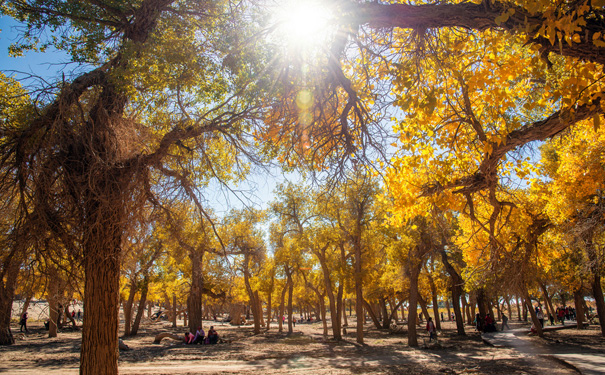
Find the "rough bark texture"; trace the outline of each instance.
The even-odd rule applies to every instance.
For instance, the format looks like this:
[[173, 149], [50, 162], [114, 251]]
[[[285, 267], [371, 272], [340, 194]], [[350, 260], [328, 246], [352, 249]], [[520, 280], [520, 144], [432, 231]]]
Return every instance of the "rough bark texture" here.
[[189, 323], [189, 328], [190, 332], [196, 332], [197, 328], [202, 325], [202, 289], [203, 285], [202, 272], [202, 264], [203, 254], [197, 249], [191, 249], [188, 255], [191, 261], [192, 267], [192, 277], [191, 281], [190, 294], [187, 302]]
[[15, 289], [20, 266], [22, 263], [12, 256], [8, 256], [4, 261], [2, 268], [3, 277], [0, 277], [0, 345], [10, 345], [14, 344], [14, 339], [10, 327], [10, 322]]

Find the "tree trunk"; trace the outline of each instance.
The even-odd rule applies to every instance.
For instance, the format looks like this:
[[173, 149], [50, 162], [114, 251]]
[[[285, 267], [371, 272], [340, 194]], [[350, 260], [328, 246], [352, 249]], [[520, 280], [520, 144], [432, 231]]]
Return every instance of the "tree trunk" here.
[[418, 278], [420, 273], [421, 265], [419, 264], [413, 266], [410, 262], [408, 265], [408, 273], [410, 280], [410, 295], [409, 300], [408, 323], [408, 345], [412, 347], [417, 347], [418, 343], [416, 327], [417, 315], [417, 309], [419, 296], [418, 289]]
[[260, 325], [261, 327], [265, 327], [264, 316], [262, 306], [262, 301], [259, 294], [258, 290], [256, 291], [255, 292], [255, 297], [257, 305], [257, 310], [259, 314]]
[[59, 287], [57, 271], [54, 265], [50, 265], [48, 270], [49, 278], [53, 282], [50, 282], [48, 291], [47, 295], [49, 312], [49, 327], [48, 338], [57, 337], [58, 326], [59, 310], [58, 311], [59, 302], [58, 293]]
[[577, 288], [579, 289], [574, 290], [574, 300], [576, 311], [576, 315], [577, 329], [584, 329], [584, 319], [583, 304], [584, 298], [581, 291], [582, 287]]
[[525, 305], [530, 314], [532, 321], [533, 324], [539, 337], [543, 337], [543, 330], [541, 325], [538, 319], [527, 289], [523, 286], [522, 295], [523, 293], [523, 298], [525, 302]]
[[605, 338], [605, 302], [603, 293], [601, 285], [601, 278], [599, 274], [595, 273], [593, 277], [592, 284], [593, 297], [594, 297], [596, 301], [597, 313], [601, 329], [601, 333]]
[[292, 320], [293, 316], [293, 281], [291, 275], [291, 273], [287, 273], [288, 287], [288, 302], [287, 306], [288, 316], [288, 332], [289, 334], [293, 333], [293, 324]]
[[427, 321], [430, 316], [426, 302], [420, 293], [419, 292], [418, 301], [421, 307], [422, 313]]
[[124, 325], [124, 336], [131, 336], [132, 309], [135, 297], [137, 290], [137, 285], [136, 276], [132, 276], [134, 277], [130, 279], [129, 293], [128, 298], [125, 304], [123, 309], [125, 322]]
[[139, 326], [145, 310], [148, 291], [148, 286], [149, 282], [147, 274], [145, 275], [143, 281], [141, 289], [140, 297], [138, 305], [137, 312], [130, 334], [130, 336], [135, 336], [138, 332]]
[[388, 312], [387, 307], [387, 302], [386, 298], [381, 298], [380, 301], [380, 305], [382, 310], [382, 314], [383, 318], [382, 319], [382, 328], [385, 329], [389, 329], [391, 322], [391, 316]]
[[173, 294], [172, 299], [172, 314], [171, 318], [172, 324], [172, 328], [176, 328], [177, 326], [178, 311], [177, 306], [177, 299], [176, 294]]
[[399, 321], [398, 316], [398, 309], [401, 303], [396, 303], [394, 298], [391, 298], [389, 301], [389, 306], [391, 310], [390, 319], [395, 320], [396, 324]]
[[287, 292], [288, 288], [288, 283], [286, 282], [282, 291], [281, 296], [279, 309], [278, 326], [278, 330], [279, 332], [283, 332], [283, 325], [285, 313], [285, 296]]
[[518, 296], [515, 296], [515, 300], [517, 309], [518, 319], [520, 321], [522, 320], [521, 311], [521, 307]]
[[267, 298], [267, 319], [266, 317], [267, 323], [267, 330], [271, 329], [270, 328], [270, 324], [272, 320], [272, 299], [273, 283], [271, 289], [268, 293]]
[[429, 273], [427, 273], [429, 282], [429, 287], [430, 287], [434, 318], [435, 327], [437, 330], [441, 330], [441, 321], [439, 312], [438, 297], [436, 286], [433, 279], [432, 275]]
[[363, 302], [364, 305], [366, 310], [370, 316], [374, 324], [377, 329], [381, 329], [382, 328], [378, 319], [370, 304], [364, 299]]
[[33, 297], [31, 294], [28, 294], [26, 297], [24, 304], [22, 308], [20, 316], [22, 316], [29, 308], [29, 306]]
[[[464, 281], [456, 269], [450, 264], [445, 248], [441, 247], [440, 250], [441, 258], [447, 272], [450, 275], [452, 300], [456, 322], [457, 330], [457, 334], [463, 336], [465, 335], [464, 325], [462, 312], [460, 310], [460, 298], [463, 297], [463, 306], [465, 303], [465, 297], [462, 296], [462, 286]], [[448, 314], [450, 313], [448, 304], [447, 304]]]
[[77, 325], [75, 320], [72, 315], [69, 311], [69, 305], [66, 303], [65, 305], [64, 312], [67, 319], [69, 319], [72, 324], [73, 329], [77, 329]]
[[355, 289], [356, 301], [355, 305], [356, 317], [356, 341], [359, 345], [364, 343], [364, 330], [363, 332], [365, 321], [364, 306], [363, 291], [362, 268], [362, 253], [359, 230], [357, 229], [354, 244], [355, 255], [354, 260], [354, 273]]
[[[84, 375], [88, 374], [92, 375], [101, 374], [109, 375], [118, 373], [118, 323], [119, 301], [119, 277], [122, 228], [122, 215], [117, 215], [112, 208], [102, 209], [98, 208], [86, 210], [97, 215], [90, 215], [84, 244], [85, 286], [84, 304], [85, 308], [81, 350], [80, 373]], [[105, 200], [112, 203], [98, 202], [98, 206], [122, 206], [120, 200], [112, 199], [113, 194], [106, 193]], [[87, 202], [95, 202], [91, 197]]]
[[[325, 251], [325, 247], [323, 250], [316, 251], [315, 254], [319, 260], [323, 275], [324, 283], [329, 302], [333, 336], [334, 340], [342, 340], [341, 328], [340, 321], [340, 313], [337, 308], [336, 296], [334, 294], [333, 286], [331, 278], [331, 273], [326, 261], [325, 254], [321, 251]], [[325, 320], [325, 316], [323, 319]]]
[[542, 290], [545, 302], [549, 308], [550, 310], [550, 312], [555, 318], [556, 310], [553, 308], [552, 299], [549, 294], [546, 285], [543, 283], [541, 283], [540, 286]]
[[11, 257], [5, 260], [2, 266], [2, 271], [6, 271], [4, 278], [0, 277], [0, 345], [10, 345], [14, 344], [14, 338], [10, 327], [10, 323], [12, 311], [12, 307], [17, 280], [17, 279], [21, 264], [22, 263], [15, 258]]
[[197, 328], [202, 326], [202, 292], [203, 288], [202, 267], [204, 252], [192, 247], [189, 252], [188, 255], [190, 259], [192, 267], [192, 271], [190, 291], [189, 297], [187, 300], [188, 321], [189, 332], [196, 332]]

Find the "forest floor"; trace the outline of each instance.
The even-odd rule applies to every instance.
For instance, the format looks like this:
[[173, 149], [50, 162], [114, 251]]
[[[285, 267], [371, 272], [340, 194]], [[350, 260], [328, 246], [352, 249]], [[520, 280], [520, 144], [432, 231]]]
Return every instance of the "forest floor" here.
[[[473, 327], [466, 327], [468, 336], [457, 336], [454, 323], [445, 322], [437, 343], [429, 343], [426, 331], [419, 327], [419, 348], [408, 348], [405, 326], [396, 332], [375, 329], [371, 324], [366, 326], [364, 345], [355, 344], [355, 329], [350, 327], [343, 341], [338, 342], [322, 337], [322, 322], [297, 324], [292, 335], [277, 332], [277, 324], [272, 323], [270, 330], [255, 336], [250, 325], [238, 327], [223, 323], [204, 321], [204, 329], [214, 325], [224, 342], [217, 345], [188, 345], [166, 338], [159, 344], [153, 344], [154, 338], [159, 332], [185, 333], [185, 327], [172, 328], [169, 322], [147, 322], [143, 324], [136, 337], [123, 339], [132, 350], [120, 352], [119, 367], [121, 374], [216, 374], [223, 373], [256, 374], [308, 373], [315, 374], [482, 374], [547, 374], [551, 375], [578, 374], [577, 370], [558, 360], [548, 353], [587, 353], [598, 356], [605, 356], [605, 340], [596, 326], [580, 331], [573, 329], [548, 332], [544, 339], [525, 335], [515, 335], [519, 341], [512, 347], [497, 347], [486, 345]], [[48, 338], [42, 322], [34, 322], [29, 325], [29, 333], [20, 335], [18, 324], [13, 325], [16, 341], [16, 345], [0, 347], [0, 373], [21, 374], [61, 374], [78, 373], [81, 331], [64, 330], [55, 338]], [[512, 328], [526, 327], [526, 323], [512, 322]]]

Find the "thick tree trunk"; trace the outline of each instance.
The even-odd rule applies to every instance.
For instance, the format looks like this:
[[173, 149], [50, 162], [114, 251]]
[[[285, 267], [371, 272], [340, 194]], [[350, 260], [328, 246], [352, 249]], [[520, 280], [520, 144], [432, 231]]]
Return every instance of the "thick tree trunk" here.
[[[84, 375], [91, 375], [102, 374], [109, 375], [118, 373], [118, 320], [119, 298], [119, 278], [122, 225], [122, 216], [116, 216], [110, 208], [106, 210], [87, 210], [92, 213], [96, 211], [99, 215], [91, 215], [84, 246], [85, 280], [85, 288], [84, 303], [85, 309], [81, 350], [80, 373]], [[112, 205], [121, 206], [120, 200], [111, 200], [112, 194], [108, 194], [106, 200], [111, 203], [99, 202], [98, 205]]]
[[581, 292], [582, 288], [582, 287], [579, 288], [575, 290], [574, 291], [574, 300], [576, 311], [576, 315], [577, 329], [584, 329], [584, 316], [583, 305], [584, 297]]
[[418, 279], [420, 272], [421, 264], [416, 265], [408, 264], [408, 273], [410, 280], [410, 296], [409, 301], [408, 324], [408, 345], [412, 347], [417, 347], [418, 343], [416, 325], [417, 317], [417, 309], [419, 297], [418, 288]]
[[[430, 316], [430, 314], [428, 310], [427, 304], [426, 302], [420, 293], [419, 292], [418, 301], [421, 307], [422, 313], [422, 314], [427, 321]], [[423, 319], [420, 320], [423, 321]]]
[[4, 260], [4, 264], [2, 265], [3, 271], [6, 271], [5, 278], [0, 278], [0, 345], [10, 345], [14, 344], [14, 338], [10, 326], [12, 307], [18, 274], [21, 264], [22, 263], [12, 256]]
[[265, 326], [264, 317], [262, 306], [262, 301], [259, 294], [258, 290], [256, 291], [255, 292], [255, 299], [257, 306], [257, 308], [256, 309], [259, 315], [259, 322], [261, 327], [263, 327]]
[[189, 297], [187, 301], [189, 323], [188, 325], [190, 332], [196, 332], [197, 328], [202, 326], [202, 290], [203, 286], [202, 269], [203, 252], [195, 248], [191, 248], [188, 255], [192, 265], [192, 277]]
[[135, 336], [138, 332], [139, 326], [145, 310], [147, 294], [148, 294], [148, 287], [149, 281], [147, 275], [145, 275], [143, 281], [141, 289], [140, 297], [138, 305], [137, 312], [130, 334], [130, 336]]

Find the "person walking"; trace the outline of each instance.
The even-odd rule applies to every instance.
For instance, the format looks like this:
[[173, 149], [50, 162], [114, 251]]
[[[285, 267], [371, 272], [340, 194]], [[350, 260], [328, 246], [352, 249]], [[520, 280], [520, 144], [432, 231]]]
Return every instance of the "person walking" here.
[[427, 323], [426, 328], [429, 333], [429, 343], [434, 337], [436, 342], [437, 341], [436, 330], [436, 328], [434, 323], [431, 317], [429, 315]]
[[20, 322], [20, 332], [23, 332], [23, 328], [25, 328], [25, 332], [28, 333], [27, 325], [26, 325], [28, 317], [28, 313], [26, 312], [24, 312], [21, 317]]
[[508, 324], [508, 317], [503, 312], [502, 317], [502, 324], [501, 331], [504, 331], [505, 327], [510, 330], [510, 328]]

